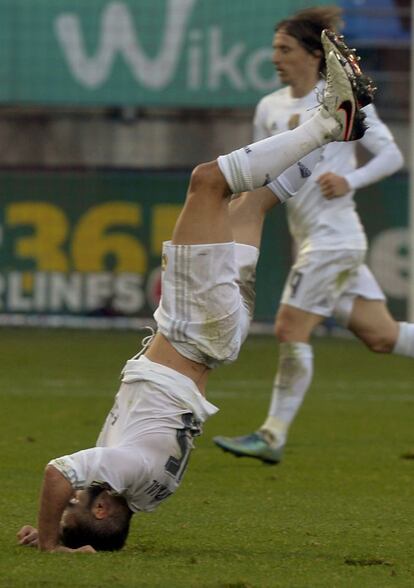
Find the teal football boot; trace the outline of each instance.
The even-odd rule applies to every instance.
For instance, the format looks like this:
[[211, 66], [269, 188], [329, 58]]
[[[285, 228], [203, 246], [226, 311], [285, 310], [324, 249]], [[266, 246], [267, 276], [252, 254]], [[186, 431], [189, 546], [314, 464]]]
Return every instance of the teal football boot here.
[[268, 464], [278, 464], [282, 459], [284, 446], [274, 447], [268, 442], [262, 432], [258, 431], [248, 435], [237, 437], [229, 437], [217, 436], [213, 438], [213, 442], [224, 451], [232, 454], [237, 457], [250, 457], [258, 459]]

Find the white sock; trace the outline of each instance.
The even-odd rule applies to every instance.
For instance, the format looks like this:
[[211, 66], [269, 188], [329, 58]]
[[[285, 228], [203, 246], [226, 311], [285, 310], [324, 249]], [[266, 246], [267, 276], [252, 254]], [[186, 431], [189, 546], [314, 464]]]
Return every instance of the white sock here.
[[315, 167], [322, 157], [322, 148], [318, 148], [313, 151], [290, 167], [274, 180], [267, 185], [268, 190], [269, 189], [276, 195], [280, 202], [284, 202], [296, 194], [312, 174]]
[[221, 156], [216, 160], [229, 186], [233, 193], [253, 190], [266, 185], [288, 168], [315, 149], [332, 141], [332, 134], [338, 127], [338, 123], [330, 117], [326, 118], [318, 112], [311, 119], [294, 129], [262, 140], [235, 151], [227, 155]]
[[399, 333], [396, 344], [392, 352], [394, 354], [401, 355], [409, 357], [414, 357], [414, 324], [405, 322], [399, 322]]
[[279, 446], [285, 443], [288, 430], [300, 407], [311, 382], [313, 374], [313, 353], [311, 345], [298, 342], [280, 343], [280, 350], [278, 371], [275, 378], [271, 402], [267, 419], [260, 428], [266, 435], [267, 431], [273, 439], [273, 446]]

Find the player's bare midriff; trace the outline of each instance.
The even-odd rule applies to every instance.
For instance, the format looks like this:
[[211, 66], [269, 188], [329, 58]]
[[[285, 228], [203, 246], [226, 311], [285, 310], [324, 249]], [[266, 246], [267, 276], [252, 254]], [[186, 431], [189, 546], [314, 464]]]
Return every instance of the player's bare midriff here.
[[159, 332], [155, 336], [148, 350], [145, 352], [145, 356], [152, 361], [166, 366], [190, 378], [197, 386], [201, 393], [205, 396], [205, 390], [208, 377], [210, 370], [207, 366], [186, 358], [176, 351], [169, 341]]

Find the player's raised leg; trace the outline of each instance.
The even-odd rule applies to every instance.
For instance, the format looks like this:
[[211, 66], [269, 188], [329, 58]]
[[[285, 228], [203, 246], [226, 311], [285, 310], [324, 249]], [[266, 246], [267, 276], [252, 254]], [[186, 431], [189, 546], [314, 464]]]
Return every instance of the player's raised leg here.
[[364, 134], [363, 119], [358, 98], [362, 85], [356, 86], [354, 82], [355, 74], [344, 57], [331, 50], [327, 56], [327, 82], [321, 106], [314, 117], [296, 129], [270, 137], [220, 157], [215, 161], [197, 166], [193, 172], [184, 209], [178, 220], [173, 236], [173, 243], [185, 244], [215, 242], [225, 242], [232, 239], [228, 221], [227, 200], [230, 194], [254, 190], [266, 185], [299, 160], [321, 146], [332, 141], [347, 141], [359, 138]]
[[356, 86], [354, 82], [355, 75], [344, 57], [331, 50], [326, 56], [327, 70], [327, 82], [321, 106], [314, 117], [296, 129], [270, 137], [218, 158], [218, 163], [233, 193], [249, 191], [267, 184], [284, 170], [315, 149], [331, 141], [348, 141], [361, 138], [366, 130], [363, 124], [364, 115], [360, 109], [359, 96], [364, 88], [364, 84]]

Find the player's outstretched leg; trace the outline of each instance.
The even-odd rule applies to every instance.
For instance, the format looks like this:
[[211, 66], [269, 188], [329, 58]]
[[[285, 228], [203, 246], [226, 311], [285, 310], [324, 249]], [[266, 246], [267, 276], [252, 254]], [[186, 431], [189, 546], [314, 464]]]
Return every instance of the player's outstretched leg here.
[[359, 98], [365, 90], [365, 95], [369, 94], [368, 88], [372, 88], [371, 82], [365, 77], [356, 82], [355, 70], [351, 65], [355, 59], [353, 54], [348, 58], [337, 50], [330, 50], [331, 45], [326, 45], [327, 80], [321, 106], [312, 118], [293, 130], [275, 135], [237, 150], [227, 155], [219, 157], [217, 161], [230, 189], [234, 193], [250, 191], [268, 184], [285, 170], [314, 150], [332, 141], [349, 141], [361, 138], [365, 131], [364, 114], [361, 110], [362, 103]]
[[340, 141], [348, 141], [357, 139], [363, 136], [365, 129], [363, 122], [364, 115], [360, 110], [362, 103], [367, 103], [368, 96], [372, 97], [373, 89], [371, 81], [361, 73], [354, 54], [330, 32], [324, 31], [322, 35], [327, 67], [327, 81], [320, 109], [314, 117], [296, 129], [270, 137], [218, 158], [216, 162], [212, 162], [198, 166], [193, 173], [185, 206], [176, 227], [173, 237], [173, 242], [184, 244], [211, 242], [225, 242], [231, 239], [227, 211], [227, 199], [230, 194], [253, 190], [268, 184], [286, 169], [317, 148], [333, 140]]

